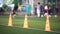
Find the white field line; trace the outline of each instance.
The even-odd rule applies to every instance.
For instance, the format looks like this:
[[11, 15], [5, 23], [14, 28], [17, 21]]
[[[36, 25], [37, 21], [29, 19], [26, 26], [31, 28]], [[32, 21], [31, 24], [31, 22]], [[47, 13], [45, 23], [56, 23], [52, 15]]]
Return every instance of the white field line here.
[[[44, 30], [43, 30], [35, 28], [26, 28], [29, 29], [35, 30], [46, 31]], [[60, 34], [60, 32], [58, 31], [54, 31], [50, 30], [52, 31], [47, 31], [50, 32], [59, 33]], [[15, 26], [11, 26], [14, 27], [22, 28], [24, 27]], [[6, 25], [5, 25], [1, 24], [0, 26], [8, 26]]]
[[[41, 21], [36, 21], [28, 20], [28, 22], [39, 22]], [[23, 20], [12, 20], [14, 21], [21, 22], [25, 20]]]
[[[30, 29], [37, 30], [44, 31], [46, 30], [43, 30], [35, 28], [27, 28]], [[51, 31], [53, 30], [47, 32], [51, 32], [60, 33], [59, 31]]]

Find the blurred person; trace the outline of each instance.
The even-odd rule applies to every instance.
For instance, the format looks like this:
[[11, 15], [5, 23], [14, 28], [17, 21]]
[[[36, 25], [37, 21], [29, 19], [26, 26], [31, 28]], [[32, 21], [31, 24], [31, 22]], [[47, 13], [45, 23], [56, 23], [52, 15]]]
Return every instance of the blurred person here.
[[47, 16], [48, 14], [48, 4], [46, 4], [44, 8], [44, 16]]
[[51, 15], [52, 11], [52, 7], [50, 5], [48, 8], [48, 14]]
[[4, 7], [3, 6], [3, 0], [0, 0], [0, 8]]
[[56, 11], [57, 14], [59, 11], [58, 9], [60, 8], [56, 5], [55, 4], [54, 8]]
[[41, 17], [45, 16], [44, 15], [44, 6], [42, 4], [40, 8], [41, 10]]
[[0, 0], [0, 12], [3, 6], [3, 0]]
[[15, 5], [13, 4], [8, 4], [8, 8], [10, 9], [7, 10], [13, 11]]
[[13, 4], [8, 4], [8, 8], [10, 9], [7, 10], [11, 11], [9, 12], [13, 14], [13, 19], [15, 15], [14, 9], [15, 5]]
[[35, 15], [37, 15], [36, 10], [36, 8], [37, 10], [36, 5], [34, 5]]
[[4, 11], [3, 7], [3, 0], [0, 0], [0, 14], [4, 14], [5, 9]]
[[28, 2], [26, 5], [26, 11], [29, 16], [30, 16], [31, 10], [31, 6]]
[[40, 7], [40, 3], [39, 1], [36, 7], [37, 13], [37, 17], [40, 17], [41, 9], [40, 10], [41, 5]]
[[18, 2], [18, 11], [21, 11], [22, 5], [21, 7], [20, 2]]
[[15, 18], [18, 7], [18, 5], [15, 5], [13, 11], [13, 18]]
[[18, 3], [18, 10], [17, 8], [18, 13], [17, 11], [18, 16], [20, 16], [20, 12], [22, 11], [22, 7], [19, 1]]

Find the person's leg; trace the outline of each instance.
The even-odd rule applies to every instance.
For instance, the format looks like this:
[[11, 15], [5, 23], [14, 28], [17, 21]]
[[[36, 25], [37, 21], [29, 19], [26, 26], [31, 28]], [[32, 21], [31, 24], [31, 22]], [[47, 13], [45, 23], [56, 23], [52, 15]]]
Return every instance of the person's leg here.
[[13, 18], [15, 18], [16, 14], [16, 12], [17, 11], [13, 10]]
[[44, 16], [47, 16], [48, 15], [48, 11], [46, 9], [45, 12]]
[[40, 17], [40, 10], [37, 10], [37, 17]]
[[38, 17], [40, 17], [40, 13], [38, 13]]

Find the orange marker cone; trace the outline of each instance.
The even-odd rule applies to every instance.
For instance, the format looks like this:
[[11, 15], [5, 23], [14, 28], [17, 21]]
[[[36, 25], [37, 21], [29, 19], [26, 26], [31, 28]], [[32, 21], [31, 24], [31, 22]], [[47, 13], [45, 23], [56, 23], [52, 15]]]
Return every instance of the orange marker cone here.
[[48, 15], [47, 17], [45, 29], [45, 31], [51, 31], [50, 28], [49, 17]]
[[8, 26], [12, 26], [12, 17], [11, 12], [9, 16]]
[[26, 13], [25, 18], [23, 28], [28, 28], [28, 17]]

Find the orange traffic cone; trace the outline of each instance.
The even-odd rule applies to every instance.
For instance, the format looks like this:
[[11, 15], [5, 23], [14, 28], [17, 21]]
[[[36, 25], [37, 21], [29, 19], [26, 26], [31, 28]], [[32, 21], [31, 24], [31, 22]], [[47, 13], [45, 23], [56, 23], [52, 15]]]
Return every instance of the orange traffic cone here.
[[28, 17], [26, 13], [25, 18], [23, 28], [28, 28]]
[[45, 29], [45, 31], [51, 31], [50, 28], [49, 17], [48, 15], [47, 17]]
[[12, 26], [12, 17], [11, 12], [9, 16], [8, 26]]

